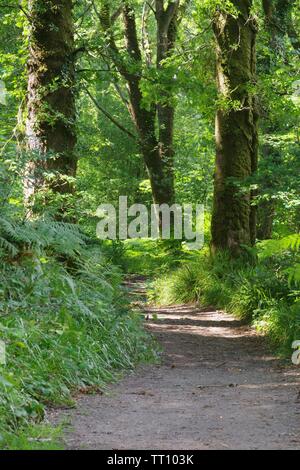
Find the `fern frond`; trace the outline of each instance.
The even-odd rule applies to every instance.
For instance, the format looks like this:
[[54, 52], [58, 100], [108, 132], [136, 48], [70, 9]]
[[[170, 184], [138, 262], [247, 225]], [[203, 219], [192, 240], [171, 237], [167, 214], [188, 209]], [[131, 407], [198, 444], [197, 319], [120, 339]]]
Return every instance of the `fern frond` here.
[[300, 251], [300, 234], [296, 233], [277, 240], [266, 240], [258, 243], [258, 247], [263, 258], [268, 257], [281, 253], [285, 251], [298, 252]]
[[6, 239], [2, 237], [0, 237], [0, 249], [2, 249], [6, 255], [7, 254], [8, 254], [13, 257], [17, 255], [19, 250], [18, 250], [16, 246], [11, 243]]
[[68, 223], [39, 219], [34, 221], [16, 222], [2, 216], [0, 219], [0, 236], [2, 241], [0, 245], [5, 253], [15, 256], [19, 251], [18, 247], [25, 246], [29, 247], [34, 251], [40, 253], [44, 250], [70, 256], [75, 256], [84, 251], [86, 243], [88, 239], [80, 230], [76, 225]]

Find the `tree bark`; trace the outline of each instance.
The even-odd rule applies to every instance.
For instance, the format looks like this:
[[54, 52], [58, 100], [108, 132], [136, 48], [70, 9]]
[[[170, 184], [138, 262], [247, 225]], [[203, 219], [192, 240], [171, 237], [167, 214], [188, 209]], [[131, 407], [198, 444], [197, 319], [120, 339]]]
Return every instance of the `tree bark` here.
[[[64, 193], [70, 193], [74, 191], [74, 186], [72, 179], [76, 173], [77, 160], [74, 149], [76, 143], [75, 120], [74, 63], [74, 43], [72, 9], [72, 0], [29, 0], [30, 27], [28, 71], [28, 113], [26, 125], [27, 148], [30, 155], [30, 162], [27, 166], [24, 186], [26, 203], [33, 202], [35, 194], [42, 188], [49, 187], [55, 192]], [[46, 172], [51, 172], [54, 176], [48, 182]]]
[[254, 243], [256, 238], [256, 209], [251, 204], [254, 194], [247, 188], [249, 178], [257, 170], [257, 149], [258, 145], [257, 128], [258, 113], [256, 99], [253, 89], [255, 84], [256, 68], [256, 26], [251, 14], [252, 0], [232, 0], [238, 13], [237, 18], [222, 10], [217, 12], [214, 24], [217, 50], [217, 83], [222, 105], [218, 109], [216, 117], [216, 161], [212, 223], [212, 251], [227, 250], [234, 256], [239, 254], [242, 250], [242, 245], [250, 245]]
[[[171, 204], [175, 202], [174, 185], [174, 148], [173, 144], [175, 109], [172, 103], [172, 82], [173, 78], [168, 80], [168, 85], [162, 88], [160, 100], [157, 104], [157, 113], [159, 133], [159, 148], [161, 159], [164, 163], [170, 183], [169, 184], [173, 189], [173, 194], [170, 194]], [[168, 59], [172, 54], [177, 36], [177, 14], [179, 5], [179, 1], [170, 2], [165, 10], [162, 0], [156, 0], [157, 41], [157, 70], [163, 73], [164, 65], [164, 60]]]
[[128, 54], [137, 70], [137, 73], [131, 73], [126, 70], [125, 75], [127, 81], [131, 107], [131, 113], [139, 136], [140, 146], [149, 177], [151, 185], [153, 200], [155, 204], [172, 203], [174, 190], [173, 180], [170, 176], [169, 167], [166, 161], [162, 157], [160, 150], [160, 144], [157, 139], [155, 130], [156, 110], [153, 104], [148, 111], [143, 104], [143, 98], [140, 86], [142, 61], [142, 57], [137, 36], [135, 15], [132, 7], [125, 3], [123, 12], [124, 20], [126, 44]]
[[257, 236], [258, 240], [267, 240], [272, 238], [273, 226], [274, 217], [276, 212], [276, 207], [274, 201], [268, 200], [260, 203], [258, 207], [258, 217]]

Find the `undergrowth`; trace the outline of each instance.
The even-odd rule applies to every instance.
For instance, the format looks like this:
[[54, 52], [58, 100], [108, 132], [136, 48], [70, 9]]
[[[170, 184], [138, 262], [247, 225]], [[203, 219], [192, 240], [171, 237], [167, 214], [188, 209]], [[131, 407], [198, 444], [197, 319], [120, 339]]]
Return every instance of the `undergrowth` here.
[[43, 422], [46, 406], [74, 406], [73, 394], [78, 391], [92, 392], [104, 388], [106, 383], [115, 380], [123, 369], [133, 368], [138, 361], [153, 361], [156, 357], [156, 347], [152, 339], [143, 329], [140, 315], [130, 310], [124, 298], [124, 292], [120, 285], [122, 277], [119, 269], [108, 263], [100, 247], [92, 244], [77, 228], [69, 224], [40, 220], [18, 224], [10, 220], [0, 219], [0, 257], [2, 264], [0, 275], [0, 340], [5, 343], [6, 357], [0, 366], [0, 448], [56, 448], [56, 436], [52, 428], [35, 427], [37, 423]]
[[180, 265], [183, 260], [189, 260], [193, 258], [193, 252], [189, 252], [186, 250], [179, 250], [177, 244], [173, 245], [169, 241], [163, 240], [163, 241], [143, 239], [130, 239], [123, 242], [113, 243], [109, 250], [112, 255], [112, 261], [121, 266], [123, 270], [130, 274], [140, 274], [151, 278], [163, 273], [167, 273], [171, 270]]
[[248, 262], [243, 259], [232, 260], [224, 253], [211, 259], [207, 249], [201, 252], [191, 261], [182, 261], [180, 267], [174, 270], [167, 276], [158, 276], [152, 284], [149, 294], [150, 300], [162, 305], [180, 303], [197, 302], [204, 306], [211, 306], [222, 309], [252, 324], [262, 332], [268, 336], [273, 345], [283, 354], [290, 354], [292, 341], [300, 338], [299, 244], [299, 236], [295, 235], [281, 240], [271, 240], [257, 246], [257, 261]]

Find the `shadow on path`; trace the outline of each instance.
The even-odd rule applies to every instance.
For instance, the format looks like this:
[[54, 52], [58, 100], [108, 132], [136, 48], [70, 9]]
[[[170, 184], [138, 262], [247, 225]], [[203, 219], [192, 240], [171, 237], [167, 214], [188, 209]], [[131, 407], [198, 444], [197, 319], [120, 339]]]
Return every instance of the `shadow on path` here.
[[[202, 310], [193, 305], [173, 306], [162, 308], [141, 305], [147, 319], [146, 328], [157, 337], [164, 351], [161, 364], [140, 367], [119, 383], [110, 387], [108, 394], [82, 397], [77, 409], [66, 413], [72, 424], [66, 435], [67, 447], [71, 449], [276, 449], [300, 449], [300, 403], [298, 399], [300, 374], [298, 369], [286, 365], [271, 354], [267, 348], [264, 339], [256, 335], [254, 331], [229, 315], [210, 309]], [[136, 282], [132, 279], [127, 285], [135, 294], [144, 297], [143, 277]]]

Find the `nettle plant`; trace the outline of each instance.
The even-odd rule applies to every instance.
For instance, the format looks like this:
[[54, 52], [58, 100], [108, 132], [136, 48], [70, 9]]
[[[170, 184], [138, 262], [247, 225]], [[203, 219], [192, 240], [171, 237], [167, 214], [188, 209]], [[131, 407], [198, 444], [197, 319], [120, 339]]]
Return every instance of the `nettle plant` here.
[[298, 341], [294, 341], [292, 345], [292, 349], [295, 349], [295, 351], [292, 355], [292, 363], [296, 365], [300, 365], [300, 340], [296, 340]]

